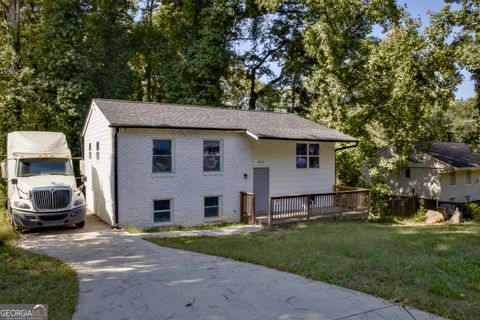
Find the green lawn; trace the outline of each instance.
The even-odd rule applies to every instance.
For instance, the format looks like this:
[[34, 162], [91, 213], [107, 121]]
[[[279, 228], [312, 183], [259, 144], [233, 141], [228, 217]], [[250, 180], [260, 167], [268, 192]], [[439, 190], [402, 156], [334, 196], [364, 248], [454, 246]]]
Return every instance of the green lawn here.
[[17, 246], [18, 233], [14, 232], [10, 226], [6, 217], [6, 211], [0, 208], [0, 303], [31, 304], [48, 304], [48, 313], [49, 319], [71, 319], [76, 307], [78, 292], [78, 283], [75, 272], [64, 263], [58, 260], [41, 255], [35, 254], [25, 250], [21, 249]]
[[377, 224], [322, 224], [300, 225], [286, 229], [272, 229], [253, 234], [216, 237], [155, 238], [147, 240], [160, 245], [227, 257], [259, 264], [361, 291], [409, 305], [453, 319], [476, 319], [480, 313], [480, 223], [468, 223], [457, 226], [408, 226]]

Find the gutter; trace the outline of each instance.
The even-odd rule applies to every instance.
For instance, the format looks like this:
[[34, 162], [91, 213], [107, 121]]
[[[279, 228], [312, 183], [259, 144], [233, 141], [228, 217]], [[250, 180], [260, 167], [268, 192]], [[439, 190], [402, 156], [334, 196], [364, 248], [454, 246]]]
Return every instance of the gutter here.
[[358, 146], [358, 141], [357, 141], [352, 145], [345, 146], [338, 148], [337, 149], [336, 147], [335, 152], [342, 150], [353, 148]]
[[114, 201], [115, 205], [114, 210], [114, 217], [113, 226], [114, 228], [118, 228], [119, 224], [118, 213], [118, 163], [118, 127], [115, 127], [114, 136], [114, 157], [113, 161], [114, 167]]

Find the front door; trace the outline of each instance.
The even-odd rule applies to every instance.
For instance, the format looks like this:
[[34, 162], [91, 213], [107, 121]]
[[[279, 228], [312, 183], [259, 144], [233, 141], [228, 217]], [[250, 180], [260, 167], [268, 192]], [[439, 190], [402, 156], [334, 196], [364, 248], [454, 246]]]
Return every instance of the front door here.
[[255, 194], [255, 208], [257, 213], [267, 213], [268, 209], [269, 193], [269, 168], [254, 168], [253, 177], [253, 191]]

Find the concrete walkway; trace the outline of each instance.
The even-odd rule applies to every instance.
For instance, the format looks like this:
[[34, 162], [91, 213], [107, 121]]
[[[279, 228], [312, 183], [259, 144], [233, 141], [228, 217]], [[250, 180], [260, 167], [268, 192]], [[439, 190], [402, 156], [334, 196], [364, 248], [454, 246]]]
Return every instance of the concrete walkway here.
[[80, 288], [80, 295], [74, 319], [210, 319], [214, 320], [227, 319], [253, 320], [258, 319], [406, 319], [441, 319], [435, 316], [415, 309], [402, 307], [376, 297], [256, 265], [201, 254], [161, 247], [121, 231], [112, 230], [90, 217], [85, 230], [73, 229], [59, 229], [26, 234], [20, 241], [22, 247], [61, 259], [69, 263], [77, 272]]
[[138, 237], [143, 238], [158, 238], [173, 237], [196, 236], [223, 236], [236, 234], [257, 232], [263, 230], [263, 227], [258, 225], [238, 225], [216, 229], [208, 230], [196, 230], [174, 231], [161, 232], [149, 233], [145, 233], [131, 234]]

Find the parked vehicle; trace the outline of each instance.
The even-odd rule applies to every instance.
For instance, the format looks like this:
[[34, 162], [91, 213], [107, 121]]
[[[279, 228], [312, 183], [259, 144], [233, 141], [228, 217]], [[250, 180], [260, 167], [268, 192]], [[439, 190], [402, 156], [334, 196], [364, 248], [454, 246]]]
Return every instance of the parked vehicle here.
[[64, 134], [57, 132], [23, 131], [8, 133], [7, 146], [7, 161], [1, 163], [2, 175], [8, 182], [8, 192], [7, 209], [11, 217], [12, 225], [25, 229], [50, 226], [69, 225], [73, 224], [80, 228], [85, 225], [86, 209], [84, 195], [78, 187], [75, 179], [71, 154]]

